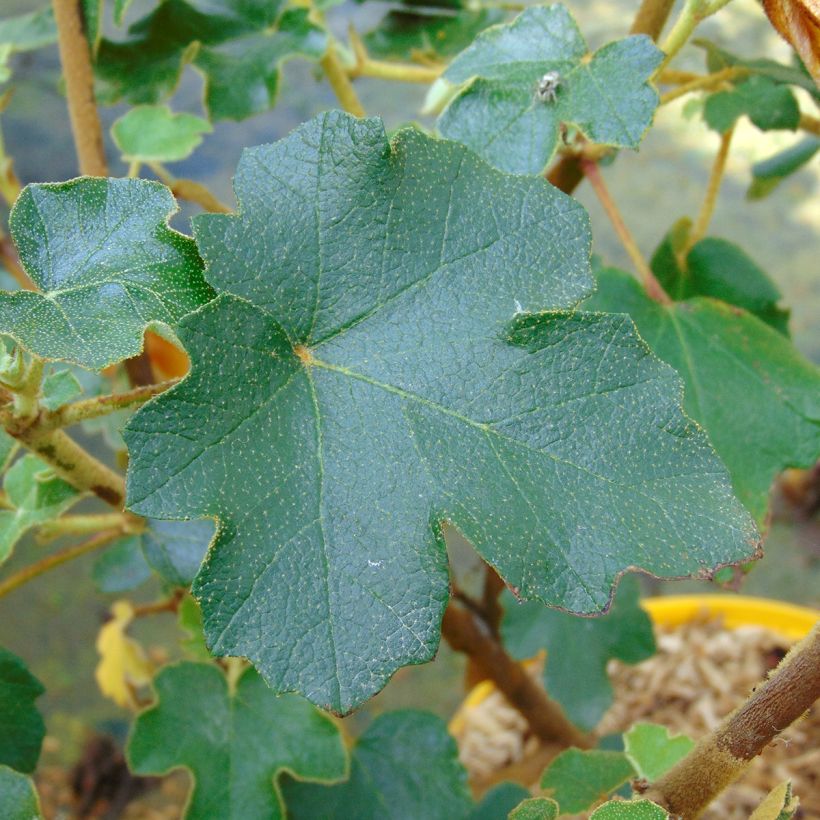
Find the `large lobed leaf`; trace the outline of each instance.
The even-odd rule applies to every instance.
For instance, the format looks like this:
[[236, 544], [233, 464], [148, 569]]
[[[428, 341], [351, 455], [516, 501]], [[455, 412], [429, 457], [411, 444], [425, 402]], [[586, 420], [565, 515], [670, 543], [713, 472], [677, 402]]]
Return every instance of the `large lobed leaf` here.
[[202, 278], [202, 265], [192, 240], [168, 228], [166, 222], [177, 208], [171, 193], [159, 183], [130, 179], [108, 179], [84, 177], [64, 183], [28, 185], [17, 200], [10, 217], [10, 228], [25, 271], [42, 292], [28, 291], [0, 292], [0, 330], [40, 357], [71, 362], [94, 370], [140, 353], [144, 329], [154, 321], [174, 325], [182, 316], [209, 300], [213, 293]]
[[648, 352], [627, 317], [567, 312], [590, 288], [588, 220], [581, 207], [540, 179], [508, 176], [492, 170], [462, 146], [405, 130], [388, 143], [381, 122], [332, 113], [320, 116], [275, 145], [246, 151], [235, 179], [240, 215], [198, 217], [194, 233], [208, 266], [208, 278], [224, 295], [183, 320], [178, 331], [193, 363], [187, 379], [136, 413], [125, 432], [129, 450], [128, 504], [151, 518], [215, 517], [220, 530], [193, 587], [202, 604], [206, 635], [214, 653], [248, 656], [277, 691], [295, 690], [336, 711], [348, 711], [380, 688], [399, 666], [432, 658], [448, 593], [448, 570], [440, 523], [452, 522], [522, 596], [583, 613], [605, 608], [618, 573], [633, 565], [666, 577], [702, 572], [753, 554], [758, 538], [752, 521], [731, 494], [728, 479], [701, 430], [681, 413], [679, 378]]
[[[496, 167], [515, 173], [540, 173], [556, 151], [560, 123], [572, 124], [595, 143], [636, 148], [650, 124], [659, 99], [656, 91], [647, 83], [663, 55], [646, 35], [632, 36], [610, 43], [590, 56], [585, 40], [572, 17], [563, 4], [528, 8], [510, 24], [493, 26], [481, 34], [445, 71], [443, 80], [464, 86], [439, 119], [438, 128], [444, 136], [463, 142]], [[561, 80], [554, 100], [540, 99], [536, 92], [541, 78], [549, 72], [558, 72]]]

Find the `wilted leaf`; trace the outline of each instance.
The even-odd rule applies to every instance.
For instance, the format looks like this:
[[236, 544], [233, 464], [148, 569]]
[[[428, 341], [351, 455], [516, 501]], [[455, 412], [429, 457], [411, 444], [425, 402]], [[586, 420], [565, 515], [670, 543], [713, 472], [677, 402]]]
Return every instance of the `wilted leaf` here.
[[205, 119], [184, 113], [174, 113], [165, 105], [150, 106], [146, 105], [133, 108], [113, 123], [111, 130], [112, 136], [124, 159], [133, 162], [170, 162], [186, 159], [202, 141], [202, 135], [213, 130]]
[[792, 795], [791, 783], [787, 781], [776, 786], [750, 815], [749, 820], [790, 820], [795, 814], [799, 806], [799, 799]]
[[817, 0], [763, 0], [763, 7], [772, 24], [785, 40], [791, 44], [800, 57], [815, 81], [820, 86], [820, 5]]
[[586, 729], [593, 729], [613, 701], [612, 687], [606, 669], [608, 661], [613, 658], [633, 664], [649, 658], [656, 650], [651, 621], [639, 604], [640, 588], [636, 577], [628, 576], [621, 581], [612, 606], [607, 614], [597, 618], [583, 618], [547, 608], [537, 602], [518, 604], [510, 593], [505, 593], [502, 632], [505, 645], [516, 658], [532, 658], [540, 649], [547, 649], [547, 658], [543, 674], [545, 688], [574, 723]]
[[212, 281], [225, 295], [186, 318], [177, 330], [193, 364], [182, 383], [143, 407], [128, 423], [130, 508], [151, 518], [215, 517], [220, 522], [216, 540], [194, 584], [213, 652], [250, 658], [277, 691], [297, 690], [337, 711], [348, 711], [379, 689], [400, 665], [430, 660], [436, 649], [450, 582], [440, 526], [445, 518], [458, 528], [523, 597], [591, 613], [607, 605], [616, 575], [631, 565], [662, 575], [681, 575], [749, 556], [758, 540], [752, 522], [730, 493], [727, 477], [700, 430], [679, 411], [679, 378], [649, 353], [626, 318], [567, 312], [589, 289], [589, 225], [581, 207], [540, 179], [500, 175], [458, 145], [404, 129], [388, 144], [381, 122], [332, 113], [316, 118], [276, 145], [247, 151], [235, 177], [241, 215], [197, 217], [194, 230]]
[[694, 740], [684, 735], [672, 735], [666, 727], [649, 723], [637, 723], [624, 734], [625, 753], [639, 776], [652, 783], [671, 768], [694, 748]]
[[467, 783], [467, 774], [458, 759], [458, 749], [442, 720], [429, 713], [412, 710], [385, 713], [378, 717], [353, 746], [349, 780], [333, 786], [310, 785], [287, 780], [283, 790], [289, 816], [297, 820], [380, 820], [388, 815], [393, 820], [460, 820], [468, 815], [472, 803]]
[[66, 183], [29, 185], [18, 198], [10, 217], [10, 228], [27, 274], [45, 292], [21, 291], [0, 294], [0, 331], [16, 339], [22, 346], [44, 358], [70, 361], [93, 370], [140, 353], [144, 328], [154, 321], [171, 325], [211, 297], [211, 290], [202, 280], [201, 263], [192, 240], [166, 227], [167, 220], [177, 207], [168, 189], [156, 183], [133, 179], [105, 179], [84, 177]]
[[583, 751], [576, 748], [570, 748], [560, 753], [548, 766], [541, 779], [541, 786], [559, 805], [562, 814], [573, 814], [587, 810], [604, 800], [613, 792], [632, 778], [635, 773], [629, 761], [623, 753], [610, 751], [591, 750]]
[[162, 669], [154, 682], [158, 702], [137, 717], [126, 752], [132, 772], [139, 774], [163, 774], [183, 766], [191, 773], [193, 784], [185, 815], [189, 820], [249, 820], [253, 818], [283, 818], [285, 813], [278, 780], [284, 770], [303, 780], [335, 781], [346, 775], [346, 755], [338, 729], [331, 720], [302, 699], [293, 695], [277, 697], [254, 671], [248, 668], [236, 683], [235, 690], [230, 690], [224, 675], [215, 665], [184, 663]]
[[42, 815], [38, 798], [32, 779], [8, 767], [0, 765], [0, 816], [5, 820], [40, 820]]
[[[647, 36], [639, 35], [609, 43], [592, 55], [568, 10], [561, 4], [528, 8], [510, 24], [494, 26], [478, 36], [472, 45], [454, 59], [443, 76], [451, 84], [466, 84], [437, 121], [442, 135], [462, 142], [496, 167], [515, 173], [540, 173], [556, 151], [560, 123], [571, 124], [596, 143], [635, 148], [650, 125], [659, 97], [647, 81], [664, 56]], [[559, 83], [553, 99], [538, 96], [539, 81], [550, 72], [557, 72]]]
[[[45, 724], [34, 702], [45, 690], [42, 684], [29, 671], [20, 658], [5, 649], [0, 648], [0, 727], [0, 766], [8, 766], [25, 773], [32, 772], [36, 766], [45, 732]], [[4, 790], [0, 786], [0, 800]], [[0, 817], [7, 817], [0, 811]]]

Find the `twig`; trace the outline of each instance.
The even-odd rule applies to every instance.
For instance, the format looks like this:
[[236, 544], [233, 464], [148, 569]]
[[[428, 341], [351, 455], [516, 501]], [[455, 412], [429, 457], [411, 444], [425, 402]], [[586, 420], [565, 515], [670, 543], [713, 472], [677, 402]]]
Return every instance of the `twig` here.
[[645, 34], [656, 40], [660, 35], [666, 23], [676, 0], [643, 0], [630, 29], [630, 34]]
[[685, 44], [699, 23], [719, 10], [729, 2], [729, 0], [685, 0], [684, 6], [661, 47], [666, 56], [656, 71], [655, 77], [665, 70], [669, 63]]
[[364, 44], [352, 24], [348, 30], [350, 44], [356, 59], [356, 64], [346, 72], [350, 78], [365, 76], [401, 82], [428, 84], [434, 82], [441, 74], [444, 67], [432, 67], [395, 63], [371, 59]]
[[349, 113], [359, 117], [365, 117], [365, 111], [351, 83], [346, 70], [339, 58], [334, 44], [331, 42], [326, 53], [320, 62], [322, 68], [342, 108]]
[[467, 654], [481, 671], [484, 678], [492, 680], [514, 708], [524, 716], [533, 731], [540, 739], [569, 747], [590, 748], [591, 740], [569, 721], [560, 708], [529, 675], [522, 665], [514, 660], [474, 614], [451, 603], [446, 609], [442, 624], [442, 635], [453, 649]]
[[93, 76], [89, 46], [84, 32], [79, 0], [53, 0], [54, 16], [57, 24], [59, 49], [65, 82], [69, 113], [76, 151], [81, 175], [106, 176], [107, 172], [102, 131], [94, 95]]
[[175, 590], [169, 597], [156, 602], [133, 606], [133, 618], [152, 616], [150, 615], [165, 613], [175, 613], [178, 611], [180, 602], [185, 594], [185, 590], [180, 588]]
[[725, 719], [718, 728], [705, 738], [681, 761], [650, 787], [645, 796], [666, 808], [671, 814], [689, 819], [698, 817], [705, 807], [745, 770], [750, 762], [784, 729], [804, 714], [820, 696], [820, 622], [807, 637], [793, 647], [769, 678], [756, 689], [743, 705]]
[[595, 192], [623, 246], [633, 263], [642, 281], [647, 294], [655, 301], [665, 304], [671, 303], [670, 299], [654, 275], [635, 242], [606, 186], [597, 164], [583, 159], [581, 165], [584, 174], [590, 182]]
[[144, 529], [146, 523], [143, 519], [126, 512], [80, 515], [65, 515], [59, 518], [46, 522], [40, 526], [37, 535], [37, 543], [45, 544], [57, 539], [66, 535], [82, 535], [101, 532], [107, 530], [118, 529], [122, 534], [135, 533]]
[[116, 530], [98, 534], [82, 544], [72, 546], [51, 554], [29, 566], [15, 573], [0, 583], [0, 598], [36, 577], [62, 564], [88, 553], [103, 547], [122, 536], [122, 531]]
[[739, 66], [731, 66], [713, 73], [695, 78], [661, 95], [659, 104], [663, 105], [694, 91], [717, 89], [724, 84], [749, 74], [750, 69]]
[[175, 178], [161, 163], [155, 162], [147, 163], [151, 169], [164, 184], [170, 188], [172, 192], [177, 198], [186, 200], [199, 205], [207, 212], [216, 213], [231, 213], [230, 209], [225, 205], [205, 186], [192, 180]]

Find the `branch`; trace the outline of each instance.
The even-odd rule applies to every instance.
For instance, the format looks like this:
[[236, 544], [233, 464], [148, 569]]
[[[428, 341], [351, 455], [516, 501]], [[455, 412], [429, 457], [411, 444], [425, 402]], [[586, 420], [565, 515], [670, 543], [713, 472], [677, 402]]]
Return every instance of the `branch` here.
[[81, 175], [108, 176], [104, 150], [103, 136], [94, 94], [90, 49], [84, 32], [79, 0], [52, 0], [58, 32], [59, 51], [65, 81], [69, 113], [76, 151]]
[[19, 257], [15, 248], [10, 238], [0, 228], [0, 262], [6, 270], [15, 280], [20, 287], [25, 290], [38, 290], [28, 276], [20, 263]]
[[65, 515], [61, 517], [44, 523], [39, 527], [36, 538], [38, 543], [45, 544], [66, 535], [83, 535], [102, 532], [106, 530], [117, 529], [123, 534], [137, 533], [143, 530], [145, 526], [145, 520], [126, 512], [114, 512], [116, 513], [80, 515]]
[[713, 73], [694, 78], [663, 94], [660, 98], [660, 104], [663, 105], [694, 91], [717, 89], [726, 83], [747, 75], [751, 73], [749, 69], [741, 66], [731, 66]]
[[599, 200], [611, 222], [623, 246], [640, 276], [647, 294], [654, 300], [663, 304], [669, 304], [671, 300], [654, 275], [635, 242], [608, 190], [596, 163], [583, 159], [581, 166], [585, 175], [589, 180]]
[[365, 111], [351, 83], [346, 70], [339, 58], [334, 44], [331, 43], [320, 64], [342, 108], [349, 113], [357, 117], [365, 117]]
[[522, 714], [535, 734], [546, 742], [559, 743], [566, 747], [590, 748], [592, 744], [589, 738], [570, 722], [561, 709], [528, 674], [522, 665], [514, 660], [475, 615], [451, 602], [446, 609], [442, 623], [442, 635], [453, 649], [467, 654], [481, 672], [485, 678], [492, 680], [514, 708]]
[[654, 76], [658, 76], [686, 43], [696, 27], [703, 20], [715, 13], [727, 4], [730, 0], [685, 0], [684, 5], [676, 21], [661, 47], [666, 56], [656, 71]]
[[631, 34], [645, 34], [656, 40], [660, 35], [667, 21], [676, 0], [642, 0], [641, 4], [629, 32]]
[[696, 818], [710, 802], [745, 770], [750, 762], [784, 729], [804, 714], [820, 696], [820, 623], [806, 638], [795, 645], [767, 680], [755, 690], [742, 706], [724, 720], [718, 728], [705, 738], [681, 761], [652, 786], [643, 796], [662, 805], [675, 816]]
[[348, 31], [350, 44], [356, 59], [356, 64], [351, 68], [347, 70], [347, 75], [352, 78], [362, 76], [371, 77], [401, 82], [430, 84], [440, 77], [444, 67], [432, 67], [389, 62], [371, 59], [364, 44], [352, 24]]
[[81, 544], [72, 546], [51, 554], [37, 562], [19, 571], [0, 583], [0, 597], [4, 596], [18, 587], [55, 567], [107, 545], [123, 536], [121, 531], [116, 530], [101, 533]]

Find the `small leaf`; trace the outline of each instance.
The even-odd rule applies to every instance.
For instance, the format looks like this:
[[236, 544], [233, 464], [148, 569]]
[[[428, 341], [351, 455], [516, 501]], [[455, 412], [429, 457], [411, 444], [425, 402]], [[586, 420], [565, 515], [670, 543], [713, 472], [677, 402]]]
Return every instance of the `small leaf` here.
[[127, 424], [129, 507], [150, 518], [218, 518], [218, 533], [194, 585], [213, 654], [249, 657], [277, 691], [300, 691], [317, 704], [345, 713], [378, 690], [400, 665], [427, 661], [435, 654], [450, 584], [440, 525], [445, 518], [462, 532], [520, 595], [575, 611], [596, 612], [607, 606], [615, 578], [632, 565], [666, 576], [696, 572], [750, 556], [758, 539], [750, 518], [731, 494], [726, 476], [701, 431], [680, 412], [678, 376], [650, 355], [628, 319], [569, 311], [589, 289], [589, 228], [581, 207], [540, 179], [500, 175], [459, 145], [403, 129], [388, 143], [381, 123], [332, 112], [311, 121], [276, 145], [246, 151], [236, 177], [240, 215], [197, 217], [194, 231], [221, 297], [184, 319], [177, 331], [193, 363], [186, 379], [139, 410]]
[[83, 390], [81, 385], [74, 373], [67, 369], [52, 371], [43, 379], [41, 404], [49, 410], [55, 410], [73, 400], [82, 394]]
[[[448, 82], [465, 85], [438, 120], [438, 128], [444, 136], [461, 141], [498, 168], [515, 173], [539, 174], [556, 151], [560, 123], [575, 126], [594, 143], [636, 148], [650, 124], [659, 99], [648, 80], [664, 56], [647, 36], [633, 36], [610, 43], [591, 56], [576, 24], [563, 4], [528, 8], [510, 24], [494, 26], [478, 36], [472, 45], [454, 59], [443, 75]], [[538, 96], [539, 81], [551, 72], [556, 72], [557, 89], [545, 99]]]
[[764, 160], [756, 162], [752, 167], [753, 180], [747, 193], [747, 198], [754, 200], [763, 198], [773, 191], [783, 180], [800, 169], [810, 161], [820, 149], [820, 137], [808, 135], [793, 145]]
[[695, 745], [692, 739], [684, 735], [672, 735], [666, 727], [649, 723], [637, 723], [624, 734], [624, 745], [625, 753], [639, 776], [652, 783], [688, 754]]
[[118, 593], [137, 588], [151, 576], [151, 569], [146, 562], [141, 549], [141, 536], [129, 536], [113, 543], [96, 559], [92, 571], [92, 579], [99, 590], [105, 593]]
[[541, 649], [548, 650], [543, 676], [545, 688], [558, 702], [571, 720], [585, 729], [593, 729], [613, 701], [612, 688], [606, 670], [608, 661], [613, 657], [633, 665], [649, 657], [656, 651], [651, 621], [639, 604], [640, 588], [636, 577], [628, 576], [621, 581], [611, 608], [607, 614], [596, 618], [582, 618], [545, 607], [538, 603], [518, 604], [510, 593], [505, 593], [502, 632], [505, 645], [515, 657], [522, 659], [534, 656]]
[[142, 549], [148, 564], [168, 583], [174, 586], [189, 586], [199, 569], [208, 547], [214, 535], [215, 527], [212, 521], [186, 521], [178, 522], [153, 520], [143, 535]]
[[799, 799], [792, 795], [791, 782], [785, 781], [774, 788], [750, 815], [749, 820], [790, 820], [795, 814], [799, 807]]
[[101, 693], [122, 707], [136, 709], [138, 705], [134, 690], [149, 684], [153, 676], [153, 667], [141, 645], [125, 632], [135, 617], [133, 607], [126, 601], [116, 601], [111, 608], [112, 618], [101, 629], [97, 639], [96, 646], [100, 659], [95, 671], [95, 678]]
[[525, 800], [510, 812], [508, 816], [509, 820], [555, 820], [559, 815], [559, 805], [552, 799], [540, 797]]
[[664, 809], [648, 800], [633, 800], [629, 801], [619, 800], [611, 800], [598, 808], [590, 815], [590, 820], [666, 820], [670, 817]]
[[789, 88], [763, 76], [751, 76], [730, 90], [713, 93], [706, 100], [703, 113], [705, 122], [714, 130], [723, 133], [733, 126], [740, 117], [746, 115], [761, 130], [787, 129], [794, 130], [799, 126], [800, 112], [795, 96]]
[[472, 803], [467, 783], [467, 774], [458, 759], [458, 750], [443, 721], [432, 714], [413, 710], [403, 710], [384, 714], [376, 718], [352, 749], [350, 776], [346, 782], [329, 787], [286, 781], [283, 791], [289, 814], [296, 820], [350, 820], [378, 820], [388, 815], [393, 820], [454, 820], [467, 817]]
[[0, 293], [0, 330], [16, 339], [23, 347], [44, 358], [62, 360], [98, 370], [140, 352], [144, 329], [154, 321], [174, 325], [184, 315], [210, 299], [213, 294], [202, 278], [201, 263], [192, 240], [168, 228], [167, 221], [177, 206], [165, 186], [143, 180], [84, 178], [65, 183], [28, 185], [11, 211], [10, 228], [27, 274], [44, 293], [29, 291]]
[[737, 245], [722, 239], [708, 237], [697, 242], [691, 249], [686, 259], [686, 271], [679, 266], [676, 253], [679, 246], [687, 241], [690, 224], [688, 220], [681, 220], [664, 239], [652, 257], [651, 264], [652, 270], [668, 294], [678, 302], [697, 296], [709, 296], [745, 309], [788, 337], [789, 310], [778, 305], [783, 295], [767, 274]]
[[51, 6], [44, 6], [42, 9], [21, 15], [0, 20], [0, 47], [9, 45], [11, 53], [34, 50], [53, 43], [57, 41], [57, 31]]
[[346, 755], [338, 729], [330, 719], [296, 695], [277, 697], [254, 671], [248, 668], [237, 681], [235, 691], [230, 691], [224, 674], [214, 665], [185, 662], [161, 669], [154, 683], [158, 701], [137, 718], [126, 750], [131, 770], [137, 774], [163, 774], [183, 766], [191, 773], [193, 784], [185, 815], [188, 820], [248, 820], [252, 818], [284, 818], [285, 812], [278, 779], [284, 770], [303, 780], [335, 781], [346, 775]]
[[32, 455], [26, 455], [15, 463], [7, 472], [4, 479], [4, 487], [8, 500], [14, 509], [0, 509], [0, 565], [9, 558], [15, 545], [28, 530], [58, 517], [80, 499], [80, 494], [75, 488], [55, 475], [49, 467]]
[[470, 812], [468, 820], [498, 820], [505, 817], [522, 801], [530, 797], [530, 791], [517, 783], [509, 782], [503, 782], [489, 789], [483, 796], [480, 802]]
[[559, 804], [562, 814], [573, 814], [587, 810], [604, 800], [613, 792], [633, 777], [635, 773], [629, 761], [623, 753], [610, 751], [591, 750], [583, 751], [573, 747], [560, 753], [549, 765], [542, 776], [541, 787]]
[[213, 130], [205, 119], [185, 113], [173, 113], [166, 105], [137, 106], [115, 121], [111, 129], [112, 136], [124, 159], [131, 162], [170, 162], [186, 159], [202, 141], [202, 135]]
[[[34, 702], [45, 690], [42, 684], [28, 670], [22, 660], [7, 650], [0, 648], [0, 727], [0, 766], [9, 766], [23, 773], [32, 772], [36, 766], [45, 732], [44, 722]], [[0, 797], [4, 790], [0, 786]], [[0, 817], [7, 817], [1, 811]]]
[[820, 454], [820, 371], [800, 354], [787, 339], [755, 317], [735, 307], [711, 299], [699, 297], [665, 306], [649, 299], [638, 283], [623, 271], [608, 269], [599, 271], [599, 289], [584, 307], [628, 313], [653, 351], [678, 370], [685, 382], [684, 406], [689, 414], [702, 424], [730, 472], [736, 492], [758, 521], [765, 520], [770, 486], [776, 475], [787, 467], [810, 467]]
[[32, 779], [4, 765], [0, 765], [0, 816], [5, 820], [41, 820], [42, 814], [37, 794]]

